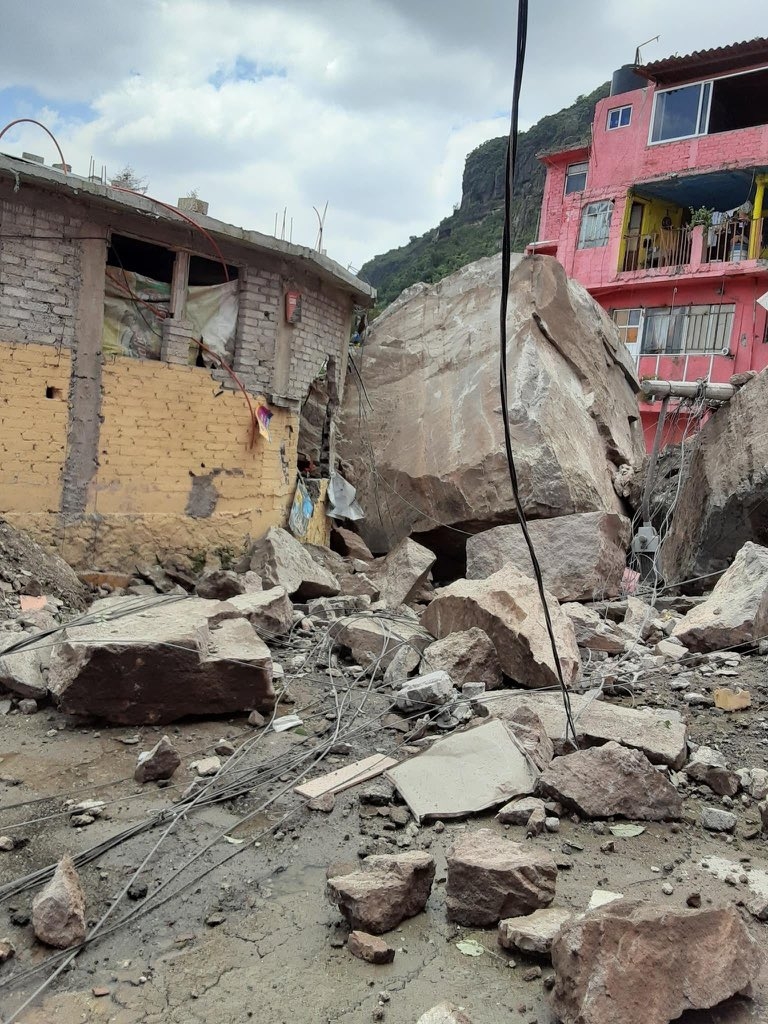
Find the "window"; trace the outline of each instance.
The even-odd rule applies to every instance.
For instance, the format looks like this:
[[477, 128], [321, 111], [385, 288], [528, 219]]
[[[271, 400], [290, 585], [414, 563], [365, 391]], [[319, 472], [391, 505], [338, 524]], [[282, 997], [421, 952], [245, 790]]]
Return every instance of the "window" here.
[[611, 219], [614, 204], [612, 200], [605, 200], [585, 205], [582, 216], [578, 244], [578, 248], [600, 247], [608, 243]]
[[655, 93], [650, 142], [654, 143], [686, 138], [705, 133], [707, 129], [712, 82], [704, 82]]
[[719, 353], [728, 350], [735, 309], [734, 304], [702, 304], [689, 306], [654, 308], [645, 310], [641, 334], [642, 338], [641, 350], [643, 354]]
[[630, 125], [632, 107], [629, 105], [613, 109], [608, 112], [607, 129], [611, 130]]
[[588, 162], [569, 164], [566, 171], [565, 189], [565, 194], [583, 191], [586, 185]]
[[636, 345], [639, 340], [639, 336], [643, 312], [642, 308], [630, 308], [628, 309], [615, 309], [613, 312], [613, 319], [617, 327], [620, 340], [626, 345], [630, 347]]

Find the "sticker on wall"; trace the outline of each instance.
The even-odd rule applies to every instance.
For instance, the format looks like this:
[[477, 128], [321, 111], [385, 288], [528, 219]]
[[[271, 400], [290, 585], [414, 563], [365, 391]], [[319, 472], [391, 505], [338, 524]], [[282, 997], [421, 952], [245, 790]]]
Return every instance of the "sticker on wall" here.
[[299, 477], [297, 484], [289, 518], [289, 530], [299, 539], [304, 538], [307, 534], [312, 516], [314, 512], [314, 504], [303, 481]]
[[256, 415], [261, 436], [265, 437], [269, 443], [271, 441], [269, 426], [273, 413], [264, 405], [259, 405], [256, 411]]

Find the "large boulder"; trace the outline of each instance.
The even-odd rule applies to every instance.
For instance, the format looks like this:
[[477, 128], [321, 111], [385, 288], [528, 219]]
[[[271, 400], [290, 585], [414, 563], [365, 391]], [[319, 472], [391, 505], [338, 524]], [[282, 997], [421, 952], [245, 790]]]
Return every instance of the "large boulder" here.
[[481, 829], [463, 835], [447, 853], [447, 911], [449, 919], [467, 927], [493, 927], [503, 918], [525, 915], [549, 905], [554, 897], [558, 870], [555, 861], [548, 852], [509, 841], [489, 829]]
[[[590, 512], [529, 521], [528, 527], [542, 572], [545, 587], [560, 601], [594, 600], [617, 596], [620, 592], [631, 535], [630, 519], [616, 513]], [[500, 566], [509, 562], [526, 575], [532, 575], [531, 557], [520, 524], [507, 524], [490, 529], [469, 538], [466, 545], [467, 565], [467, 579], [484, 578], [496, 572]]]
[[65, 949], [82, 942], [86, 935], [85, 910], [85, 896], [74, 864], [70, 856], [65, 855], [59, 862], [50, 881], [34, 898], [32, 906], [32, 921], [35, 935], [39, 941], [56, 948]]
[[762, 960], [759, 944], [752, 937], [734, 905], [696, 910], [680, 910], [620, 898], [564, 925], [553, 940], [551, 951], [556, 980], [551, 1007], [562, 1024], [667, 1024], [688, 1009], [709, 1009], [747, 987], [758, 975]]
[[160, 601], [143, 612], [135, 612], [135, 601], [129, 597], [117, 597], [98, 602], [93, 607], [99, 618], [90, 625], [70, 625], [63, 629], [50, 658], [49, 691], [63, 712], [70, 714], [98, 717], [117, 724], [163, 724], [191, 715], [227, 714], [273, 703], [271, 654], [252, 626], [232, 604], [193, 597]]
[[14, 528], [4, 519], [0, 517], [0, 582], [8, 583], [21, 593], [50, 595], [62, 601], [66, 607], [81, 609], [87, 604], [88, 589], [78, 578], [73, 569], [59, 556], [45, 550], [25, 532]]
[[602, 746], [590, 748], [555, 758], [538, 779], [538, 791], [591, 819], [616, 817], [654, 821], [679, 820], [682, 816], [682, 798], [674, 787], [657, 768], [638, 750], [630, 750], [613, 741]]
[[408, 918], [415, 916], [423, 910], [429, 897], [435, 873], [435, 863], [432, 856], [422, 851], [411, 851], [402, 854], [370, 856], [363, 861], [361, 870], [327, 880], [328, 893], [352, 928], [376, 935], [389, 931]]
[[[462, 530], [514, 521], [516, 516], [505, 453], [498, 381], [498, 314], [502, 263], [497, 256], [477, 261], [434, 285], [417, 285], [407, 291], [376, 320], [366, 342], [363, 373], [366, 395], [366, 424], [360, 425], [360, 396], [356, 387], [347, 387], [341, 409], [339, 451], [366, 514], [360, 530], [372, 550], [385, 550], [402, 537], [436, 529], [436, 522]], [[610, 318], [579, 284], [568, 279], [562, 266], [553, 258], [538, 255], [519, 259], [511, 276], [508, 323], [508, 401], [523, 507], [532, 519], [595, 511], [624, 512], [627, 507], [614, 486], [618, 466], [642, 467], [644, 452], [636, 397], [638, 386], [633, 363]]]
[[752, 642], [768, 634], [768, 548], [747, 541], [738, 552], [732, 564], [720, 578], [708, 598], [690, 610], [675, 626], [672, 634], [688, 649], [699, 653], [712, 651]]
[[[0, 692], [9, 691], [23, 698], [42, 700], [47, 697], [47, 684], [43, 671], [48, 665], [51, 650], [49, 638], [42, 638], [36, 642], [31, 639], [35, 635], [30, 632], [0, 634]], [[2, 652], [14, 647], [20, 643], [25, 645], [3, 656]]]
[[747, 540], [768, 545], [768, 433], [762, 426], [768, 404], [768, 370], [764, 370], [714, 413], [695, 438], [684, 446], [682, 480], [669, 532], [661, 549], [661, 570], [668, 584], [686, 581], [685, 593], [702, 593], [712, 584], [711, 574], [725, 570]]
[[234, 607], [238, 613], [247, 619], [256, 631], [268, 635], [281, 636], [289, 632], [293, 624], [293, 606], [284, 588], [277, 586], [266, 590], [238, 594], [227, 599], [227, 603]]
[[273, 527], [268, 530], [264, 537], [253, 546], [249, 555], [248, 567], [262, 578], [264, 589], [282, 586], [291, 597], [302, 600], [325, 596], [333, 596], [339, 593], [340, 587], [337, 578], [323, 565], [319, 564], [299, 541], [284, 529]]
[[435, 553], [406, 537], [390, 551], [386, 557], [376, 568], [375, 579], [380, 591], [381, 599], [393, 609], [413, 598], [426, 580], [430, 570], [435, 561]]
[[[458, 580], [440, 591], [424, 612], [421, 619], [422, 625], [439, 639], [456, 632], [478, 627], [486, 633], [494, 645], [503, 673], [525, 688], [537, 688], [557, 685], [558, 680], [543, 609], [535, 582], [508, 564], [484, 580]], [[547, 599], [562, 669], [566, 685], [575, 682], [580, 675], [581, 663], [573, 627], [550, 594]]]
[[448, 673], [456, 685], [460, 686], [467, 682], [483, 682], [487, 691], [496, 689], [502, 685], [503, 675], [496, 650], [490, 638], [480, 628], [472, 627], [470, 629], [453, 633], [429, 645], [425, 650], [423, 656], [423, 666], [428, 670], [442, 670]]

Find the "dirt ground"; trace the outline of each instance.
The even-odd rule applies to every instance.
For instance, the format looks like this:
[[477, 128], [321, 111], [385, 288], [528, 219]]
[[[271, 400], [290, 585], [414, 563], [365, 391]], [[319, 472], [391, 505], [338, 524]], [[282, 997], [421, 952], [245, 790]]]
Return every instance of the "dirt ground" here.
[[[467, 821], [388, 831], [384, 820], [362, 816], [356, 787], [340, 794], [330, 815], [307, 810], [291, 790], [296, 777], [333, 733], [336, 706], [326, 673], [290, 685], [296, 703], [284, 711], [301, 713], [303, 728], [279, 734], [254, 730], [244, 718], [187, 722], [165, 728], [184, 759], [169, 787], [132, 781], [137, 752], [154, 744], [163, 730], [117, 728], [74, 722], [48, 707], [29, 717], [16, 713], [0, 717], [0, 833], [16, 838], [18, 848], [0, 854], [0, 886], [56, 861], [63, 853], [77, 854], [173, 805], [196, 774], [188, 766], [223, 737], [250, 746], [237, 767], [243, 774], [261, 764], [266, 773], [247, 796], [191, 810], [155, 848], [139, 880], [148, 886], [149, 903], [123, 895], [99, 937], [30, 1006], [13, 1016], [60, 962], [35, 941], [28, 918], [35, 889], [3, 896], [1, 933], [16, 944], [17, 957], [0, 967], [0, 1018], [30, 1024], [104, 1022], [119, 1024], [238, 1024], [251, 1019], [277, 1024], [317, 1024], [382, 1020], [407, 1024], [445, 998], [465, 1007], [474, 1024], [553, 1023], [547, 1003], [547, 962], [510, 955], [497, 946], [495, 930], [460, 929], [445, 920], [445, 851], [462, 831], [486, 826], [553, 852], [560, 866], [556, 902], [581, 912], [596, 888], [683, 908], [690, 893], [701, 892], [702, 902], [747, 902], [754, 894], [768, 895], [768, 855], [764, 837], [744, 838], [758, 819], [756, 809], [736, 797], [737, 830], [734, 838], [708, 834], [696, 823], [701, 800], [722, 806], [721, 798], [702, 790], [688, 790], [685, 821], [677, 825], [649, 823], [641, 837], [615, 840], [615, 853], [601, 853], [607, 825], [562, 818], [560, 832], [526, 840], [524, 827], [501, 826], [490, 813]], [[436, 881], [425, 913], [408, 921], [389, 936], [398, 950], [393, 964], [375, 967], [354, 958], [344, 949], [340, 914], [325, 896], [326, 867], [333, 861], [357, 862], [359, 855], [387, 845], [430, 849], [437, 861]], [[702, 692], [725, 681], [749, 687], [754, 702], [750, 710], [729, 715], [710, 707], [692, 708], [669, 686], [678, 678], [664, 671], [643, 678], [634, 703], [679, 708], [689, 720], [691, 740], [719, 747], [733, 768], [765, 766], [768, 759], [768, 673], [762, 656], [743, 661], [737, 679], [719, 679], [690, 671], [691, 689]], [[344, 691], [341, 742], [312, 773], [337, 767], [377, 751], [402, 751], [403, 733], [381, 726], [391, 694], [371, 692], [364, 683]], [[167, 824], [161, 824], [117, 845], [81, 869], [90, 925], [96, 924], [158, 842]], [[683, 1024], [737, 1024], [768, 1020], [768, 969], [763, 970], [752, 1001], [740, 997], [709, 1011], [685, 1014]], [[107, 800], [105, 815], [84, 828], [72, 828], [64, 800]], [[485, 948], [479, 957], [463, 956], [455, 942], [470, 936]], [[539, 963], [544, 976], [526, 982], [526, 968]], [[141, 907], [134, 918], [109, 931], [112, 922]], [[767, 926], [756, 921], [750, 925], [764, 943]]]

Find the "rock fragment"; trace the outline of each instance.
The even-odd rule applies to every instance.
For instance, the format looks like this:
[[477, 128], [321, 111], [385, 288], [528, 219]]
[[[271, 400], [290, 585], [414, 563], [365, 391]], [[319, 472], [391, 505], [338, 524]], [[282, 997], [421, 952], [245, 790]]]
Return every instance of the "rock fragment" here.
[[538, 809], [545, 813], [545, 803], [538, 797], [524, 797], [512, 801], [501, 808], [496, 816], [497, 820], [504, 824], [522, 826], [527, 824], [532, 813]]
[[243, 617], [247, 619], [256, 631], [261, 631], [267, 636], [271, 635], [282, 636], [289, 632], [293, 624], [293, 607], [287, 593], [283, 587], [276, 586], [264, 591], [250, 591], [227, 598], [227, 603], [236, 609]]
[[442, 670], [448, 673], [458, 687], [469, 681], [485, 683], [485, 690], [495, 690], [503, 684], [503, 674], [496, 650], [490, 639], [484, 631], [476, 627], [454, 633], [429, 645], [424, 651], [422, 661], [423, 669], [431, 671]]
[[491, 927], [503, 918], [523, 915], [549, 905], [554, 897], [557, 874], [556, 863], [549, 853], [503, 839], [489, 829], [481, 829], [464, 835], [447, 853], [447, 911], [449, 919], [465, 926]]
[[8, 937], [0, 939], [0, 964], [7, 962], [10, 959], [15, 956], [16, 950], [14, 945]]
[[732, 832], [736, 826], [737, 820], [736, 815], [729, 811], [719, 808], [706, 806], [702, 808], [700, 818], [701, 824], [704, 829], [714, 832]]
[[260, 575], [265, 588], [283, 587], [292, 598], [300, 600], [339, 594], [339, 582], [335, 576], [311, 556], [303, 545], [282, 528], [273, 527], [250, 549], [249, 568]]
[[19, 711], [23, 714], [28, 715], [36, 714], [38, 710], [38, 705], [36, 700], [31, 698], [26, 698], [19, 701], [18, 704]]
[[505, 719], [511, 732], [539, 771], [543, 771], [547, 767], [554, 757], [554, 747], [541, 719], [531, 707], [526, 704], [514, 709]]
[[333, 526], [331, 533], [331, 547], [344, 556], [365, 561], [371, 561], [375, 558], [361, 536], [350, 529], [339, 526]]
[[609, 620], [604, 618], [592, 608], [576, 603], [567, 603], [562, 605], [562, 610], [569, 618], [573, 626], [578, 646], [582, 648], [597, 651], [603, 651], [610, 654], [618, 654], [623, 652], [627, 644], [627, 637], [621, 634], [618, 628]]
[[417, 1024], [472, 1024], [470, 1017], [460, 1008], [449, 1002], [443, 1002], [429, 1010], [418, 1019]]
[[385, 964], [392, 963], [395, 957], [395, 948], [379, 937], [357, 930], [352, 930], [348, 938], [347, 947], [352, 954], [358, 958], [373, 964]]
[[555, 758], [539, 779], [538, 792], [560, 801], [564, 805], [589, 818], [621, 817], [635, 820], [674, 821], [682, 818], [682, 799], [674, 787], [648, 760], [640, 751], [627, 749], [614, 742]]
[[64, 949], [80, 943], [84, 940], [86, 934], [85, 917], [85, 896], [72, 859], [67, 855], [60, 860], [50, 881], [36, 896], [32, 905], [32, 922], [36, 937], [42, 942], [52, 947]]
[[[667, 1024], [688, 1009], [708, 1009], [745, 988], [757, 977], [761, 964], [760, 951], [734, 906], [697, 910], [679, 910], [622, 899], [604, 906], [564, 926], [554, 940], [551, 953], [556, 979], [552, 997], [553, 1012], [566, 1024]], [[649, 964], [657, 965], [649, 976]]]
[[[438, 638], [475, 627], [482, 629], [493, 642], [504, 674], [523, 686], [531, 689], [558, 684], [557, 677], [543, 613], [535, 582], [508, 565], [484, 580], [460, 580], [439, 591], [422, 615], [421, 624]], [[566, 683], [571, 684], [580, 676], [581, 662], [572, 625], [560, 608], [555, 598], [549, 595], [548, 604]]]
[[689, 762], [684, 769], [685, 774], [694, 781], [706, 785], [714, 792], [722, 796], [735, 796], [739, 789], [739, 778], [736, 772], [729, 770], [723, 754], [712, 748], [701, 746], [696, 749]]
[[138, 757], [137, 765], [134, 774], [135, 781], [141, 783], [166, 779], [170, 779], [181, 763], [181, 758], [167, 735], [163, 735], [151, 750], [141, 752]]
[[329, 894], [353, 929], [369, 932], [376, 935], [389, 931], [408, 918], [413, 917], [424, 909], [430, 893], [435, 871], [435, 861], [429, 854], [418, 851], [410, 851], [402, 854], [369, 856], [363, 863], [360, 871], [327, 880]]
[[447, 703], [455, 697], [453, 681], [445, 671], [435, 671], [414, 678], [404, 683], [396, 696], [396, 704], [402, 711], [427, 710]]
[[376, 569], [375, 579], [380, 591], [381, 598], [389, 607], [394, 609], [407, 602], [420, 588], [425, 581], [435, 561], [434, 553], [410, 538], [405, 538], [394, 547]]
[[205, 599], [223, 601], [246, 592], [246, 583], [241, 575], [231, 571], [220, 569], [214, 569], [203, 574], [195, 588], [196, 595]]
[[527, 915], [505, 919], [499, 922], [498, 931], [499, 944], [506, 949], [535, 954], [549, 954], [554, 940], [562, 927], [572, 919], [573, 913], [566, 908], [550, 906]]

